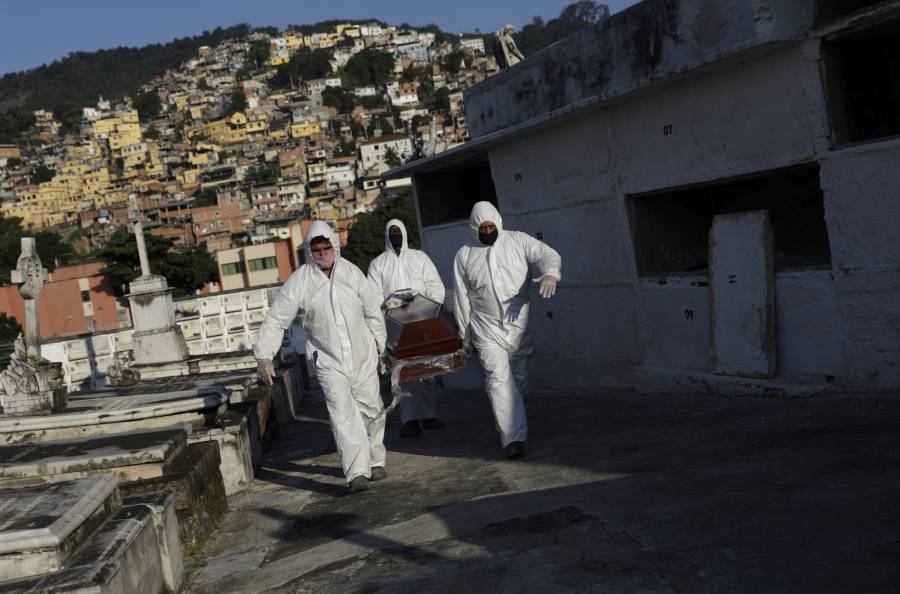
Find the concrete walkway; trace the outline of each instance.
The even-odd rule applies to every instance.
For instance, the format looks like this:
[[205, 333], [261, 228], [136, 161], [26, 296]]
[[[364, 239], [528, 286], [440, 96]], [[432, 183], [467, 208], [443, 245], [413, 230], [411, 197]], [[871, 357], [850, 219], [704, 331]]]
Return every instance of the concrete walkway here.
[[446, 393], [440, 398], [441, 416], [450, 426], [415, 440], [398, 439], [399, 416], [391, 416], [388, 431], [388, 479], [359, 494], [347, 495], [322, 403], [310, 404], [305, 419], [280, 436], [254, 486], [231, 501], [232, 511], [203, 554], [187, 561], [193, 592], [674, 592], [841, 592], [900, 592], [900, 396], [817, 397], [812, 399], [648, 396], [625, 392], [558, 392], [533, 393], [527, 400], [531, 433], [527, 458], [515, 462], [503, 460], [484, 393]]

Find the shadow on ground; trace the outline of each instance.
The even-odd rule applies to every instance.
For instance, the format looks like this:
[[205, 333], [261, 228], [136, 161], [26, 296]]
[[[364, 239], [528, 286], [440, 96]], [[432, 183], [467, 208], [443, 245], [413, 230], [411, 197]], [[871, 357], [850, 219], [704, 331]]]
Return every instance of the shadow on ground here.
[[[900, 592], [900, 471], [900, 403], [893, 397], [821, 397], [807, 400], [750, 398], [645, 396], [624, 392], [541, 392], [528, 399], [530, 428], [529, 455], [522, 461], [503, 460], [486, 400], [480, 393], [448, 393], [440, 399], [441, 415], [449, 427], [416, 440], [399, 440], [397, 417], [388, 427], [389, 479], [362, 494], [347, 497], [322, 406], [314, 404], [270, 456], [259, 478], [277, 491], [245, 508], [267, 526], [264, 556], [254, 571], [230, 575], [226, 587], [288, 591], [476, 591], [831, 592]], [[288, 491], [303, 492], [302, 503], [292, 507]], [[222, 591], [222, 583], [210, 582], [197, 588]]]

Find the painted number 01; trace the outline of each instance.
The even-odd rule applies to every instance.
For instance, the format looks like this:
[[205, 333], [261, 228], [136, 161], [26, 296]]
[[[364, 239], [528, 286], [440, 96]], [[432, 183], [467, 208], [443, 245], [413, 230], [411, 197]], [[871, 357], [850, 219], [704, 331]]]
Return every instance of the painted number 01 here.
[[672, 135], [673, 133], [673, 127], [670, 123], [669, 125], [664, 125], [663, 128], [663, 135], [667, 137]]

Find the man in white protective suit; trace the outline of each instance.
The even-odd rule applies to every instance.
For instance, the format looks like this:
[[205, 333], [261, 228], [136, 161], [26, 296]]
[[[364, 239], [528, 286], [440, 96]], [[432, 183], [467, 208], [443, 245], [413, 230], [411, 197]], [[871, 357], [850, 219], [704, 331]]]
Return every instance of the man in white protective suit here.
[[[368, 277], [375, 289], [387, 299], [391, 294], [404, 289], [410, 289], [438, 303], [444, 303], [445, 288], [436, 268], [430, 258], [422, 251], [409, 248], [407, 230], [403, 222], [397, 219], [392, 219], [385, 225], [385, 250], [369, 264]], [[403, 424], [400, 431], [401, 438], [409, 438], [421, 436], [425, 430], [443, 429], [445, 425], [436, 418], [436, 400], [432, 384], [424, 382], [414, 382], [405, 387], [412, 396], [400, 400], [401, 417]]]
[[384, 409], [380, 394], [378, 375], [379, 358], [385, 347], [386, 333], [380, 295], [375, 292], [363, 273], [353, 263], [340, 258], [339, 238], [326, 223], [317, 220], [308, 229], [304, 243], [306, 262], [288, 278], [262, 323], [254, 350], [261, 379], [271, 385], [273, 372], [272, 359], [280, 348], [284, 331], [298, 316], [308, 336], [307, 353], [315, 363], [316, 374], [324, 393], [332, 429], [350, 492], [365, 490], [370, 482], [386, 478], [386, 452], [383, 444], [384, 417], [378, 417]]
[[460, 248], [454, 260], [454, 307], [460, 334], [465, 344], [477, 349], [486, 377], [486, 390], [493, 410], [502, 445], [509, 459], [524, 455], [527, 438], [527, 420], [522, 394], [527, 380], [527, 360], [533, 349], [527, 331], [529, 308], [529, 265], [536, 265], [541, 275], [532, 282], [538, 283], [541, 296], [548, 299], [554, 295], [557, 283], [561, 280], [561, 259], [559, 254], [547, 245], [525, 233], [503, 229], [502, 219], [496, 208], [489, 202], [479, 202], [472, 208], [469, 223], [474, 241]]

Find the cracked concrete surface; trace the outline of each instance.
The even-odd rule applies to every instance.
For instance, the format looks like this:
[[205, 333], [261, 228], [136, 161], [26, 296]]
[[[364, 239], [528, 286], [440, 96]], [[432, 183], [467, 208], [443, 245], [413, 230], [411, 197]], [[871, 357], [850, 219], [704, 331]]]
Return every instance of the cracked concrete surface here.
[[900, 403], [895, 396], [832, 396], [803, 399], [742, 398], [714, 396], [648, 396], [627, 392], [537, 392], [527, 398], [531, 431], [528, 457], [515, 462], [502, 459], [485, 395], [479, 392], [446, 392], [438, 403], [448, 427], [415, 440], [398, 439], [399, 418], [390, 418], [387, 436], [389, 478], [361, 494], [347, 495], [322, 403], [309, 403], [305, 418], [280, 436], [252, 487], [230, 501], [230, 513], [203, 553], [187, 560], [191, 592], [532, 592], [900, 592], [900, 435]]

